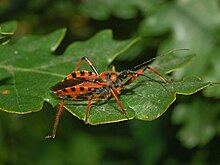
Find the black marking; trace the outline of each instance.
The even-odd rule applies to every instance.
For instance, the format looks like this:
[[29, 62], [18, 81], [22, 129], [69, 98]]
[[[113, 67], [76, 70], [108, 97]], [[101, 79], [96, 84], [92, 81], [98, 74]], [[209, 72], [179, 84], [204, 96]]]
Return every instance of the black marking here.
[[84, 87], [80, 87], [80, 91], [84, 91]]
[[88, 91], [92, 91], [92, 88], [88, 88]]
[[73, 76], [71, 77], [75, 78], [76, 77], [76, 73], [74, 72], [70, 74]]
[[93, 73], [89, 71], [88, 74], [88, 76], [91, 76]]
[[71, 91], [75, 92], [76, 91], [75, 87], [71, 87], [71, 89], [70, 87]]
[[83, 76], [85, 75], [85, 72], [84, 71], [80, 71], [80, 75]]
[[61, 90], [64, 92], [68, 92], [65, 88]]
[[73, 97], [70, 95], [66, 95], [66, 96], [67, 99], [71, 99]]

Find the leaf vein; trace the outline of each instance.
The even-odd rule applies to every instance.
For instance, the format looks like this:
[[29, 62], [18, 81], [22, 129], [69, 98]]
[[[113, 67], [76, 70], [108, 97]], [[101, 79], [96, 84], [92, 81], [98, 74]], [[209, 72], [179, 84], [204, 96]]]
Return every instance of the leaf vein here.
[[9, 66], [4, 65], [0, 65], [0, 68], [3, 68], [11, 72], [16, 71], [27, 72], [31, 72], [35, 73], [44, 74], [52, 76], [61, 77], [63, 78], [65, 75], [60, 74], [51, 72], [44, 71], [31, 68], [25, 68], [15, 67], [8, 65]]

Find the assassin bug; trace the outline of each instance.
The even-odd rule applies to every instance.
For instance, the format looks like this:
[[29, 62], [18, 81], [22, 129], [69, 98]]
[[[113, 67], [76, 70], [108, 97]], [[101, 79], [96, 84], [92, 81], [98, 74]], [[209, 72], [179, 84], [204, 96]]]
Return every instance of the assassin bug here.
[[[127, 119], [128, 119], [127, 113], [124, 109], [118, 97], [121, 93], [121, 89], [132, 83], [136, 79], [141, 75], [143, 77], [143, 72], [147, 69], [149, 70], [158, 76], [166, 83], [168, 82], [162, 75], [152, 68], [146, 65], [148, 62], [154, 60], [152, 59], [141, 64], [131, 69], [118, 72], [115, 71], [115, 67], [111, 67], [110, 71], [105, 71], [100, 74], [93, 65], [91, 61], [86, 57], [82, 57], [78, 64], [71, 74], [67, 75], [63, 80], [50, 88], [56, 96], [62, 99], [56, 118], [51, 136], [47, 136], [47, 138], [55, 138], [56, 131], [61, 113], [64, 105], [64, 100], [68, 99], [69, 100], [77, 100], [81, 99], [84, 100], [88, 100], [88, 104], [85, 116], [85, 123], [88, 123], [89, 114], [91, 107], [91, 101], [93, 100], [97, 101], [103, 99], [108, 100], [112, 96], [114, 97], [118, 105]], [[93, 71], [77, 71], [84, 60], [90, 67]]]

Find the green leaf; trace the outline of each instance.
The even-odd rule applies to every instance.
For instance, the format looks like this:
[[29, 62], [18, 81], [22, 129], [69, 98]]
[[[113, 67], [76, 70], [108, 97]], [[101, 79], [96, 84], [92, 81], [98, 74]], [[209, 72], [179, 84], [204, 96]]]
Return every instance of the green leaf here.
[[[53, 85], [60, 81], [68, 74], [72, 71], [82, 57], [86, 56], [92, 61], [94, 65], [100, 73], [109, 69], [109, 65], [122, 53], [138, 41], [141, 38], [137, 38], [121, 41], [116, 41], [112, 39], [112, 32], [109, 30], [105, 30], [98, 33], [90, 39], [84, 42], [75, 42], [68, 47], [62, 56], [55, 56], [51, 53], [57, 48], [65, 34], [66, 29], [61, 29], [49, 34], [45, 36], [31, 36], [25, 37], [12, 45], [4, 45], [0, 46], [1, 57], [0, 68], [1, 72], [6, 71], [0, 79], [3, 83], [0, 87], [0, 109], [7, 112], [22, 114], [41, 110], [44, 100], [54, 105], [58, 104], [61, 100], [57, 98], [49, 89]], [[119, 98], [123, 106], [128, 113], [130, 119], [136, 118], [142, 120], [153, 120], [162, 115], [176, 98], [176, 94], [183, 94], [188, 95], [200, 90], [211, 84], [203, 82], [194, 78], [189, 78], [178, 82], [170, 80], [168, 84], [163, 83], [156, 75], [149, 71], [146, 71], [146, 76], [141, 76], [127, 88], [122, 90], [122, 93]], [[98, 124], [115, 122], [127, 120], [114, 98], [110, 98], [110, 100], [97, 102], [92, 104], [89, 119], [89, 123], [94, 125]], [[169, 79], [165, 74], [173, 71], [189, 62], [195, 56], [186, 51], [185, 56], [178, 55], [183, 51], [173, 51], [158, 58], [152, 63], [152, 67]], [[65, 101], [65, 106], [68, 111], [80, 119], [85, 120], [85, 113], [87, 106], [87, 101]], [[90, 67], [83, 63], [79, 70], [90, 70]]]
[[56, 49], [63, 37], [65, 33], [65, 29], [61, 29], [43, 37], [26, 37], [21, 40], [16, 44], [12, 45], [1, 45], [0, 48], [1, 55], [0, 58], [0, 72], [4, 72], [3, 76], [1, 75], [0, 79], [4, 80], [2, 85], [0, 87], [1, 94], [0, 101], [0, 109], [4, 111], [14, 113], [18, 113], [22, 114], [40, 110], [43, 105], [43, 101], [50, 95], [48, 92], [48, 87], [50, 84], [50, 76], [54, 78], [58, 75], [41, 70], [37, 69], [37, 67], [48, 64], [53, 58], [51, 51]]
[[14, 33], [16, 29], [17, 25], [17, 22], [15, 21], [12, 21], [8, 22], [0, 24], [0, 44], [5, 44], [9, 41], [11, 37]]
[[74, 43], [68, 47], [63, 56], [55, 56], [51, 54], [59, 45], [65, 34], [66, 29], [61, 29], [45, 36], [29, 36], [23, 38], [13, 45], [1, 45], [0, 50], [1, 54], [0, 59], [0, 73], [4, 73], [0, 77], [0, 83], [3, 83], [0, 87], [0, 109], [7, 112], [22, 114], [40, 110], [43, 105], [43, 101], [47, 101], [54, 105], [61, 101], [53, 95], [49, 89], [52, 86], [57, 82], [61, 80], [74, 69], [74, 67], [83, 56], [87, 56], [91, 59], [95, 59], [100, 65], [96, 67], [101, 70], [105, 70], [108, 66], [117, 56], [139, 40], [139, 38], [132, 39], [124, 41], [116, 41], [112, 39], [112, 33], [110, 30], [106, 30], [99, 33], [96, 36], [85, 42], [78, 42]]

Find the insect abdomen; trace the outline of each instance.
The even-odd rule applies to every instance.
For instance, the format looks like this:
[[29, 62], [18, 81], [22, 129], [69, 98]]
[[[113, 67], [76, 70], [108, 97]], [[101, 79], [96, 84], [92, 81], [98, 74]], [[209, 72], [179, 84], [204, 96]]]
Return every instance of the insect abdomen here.
[[79, 78], [87, 80], [93, 79], [97, 76], [96, 75], [94, 72], [86, 71], [76, 71], [74, 72], [73, 72], [65, 77], [63, 81], [70, 80], [70, 79]]

